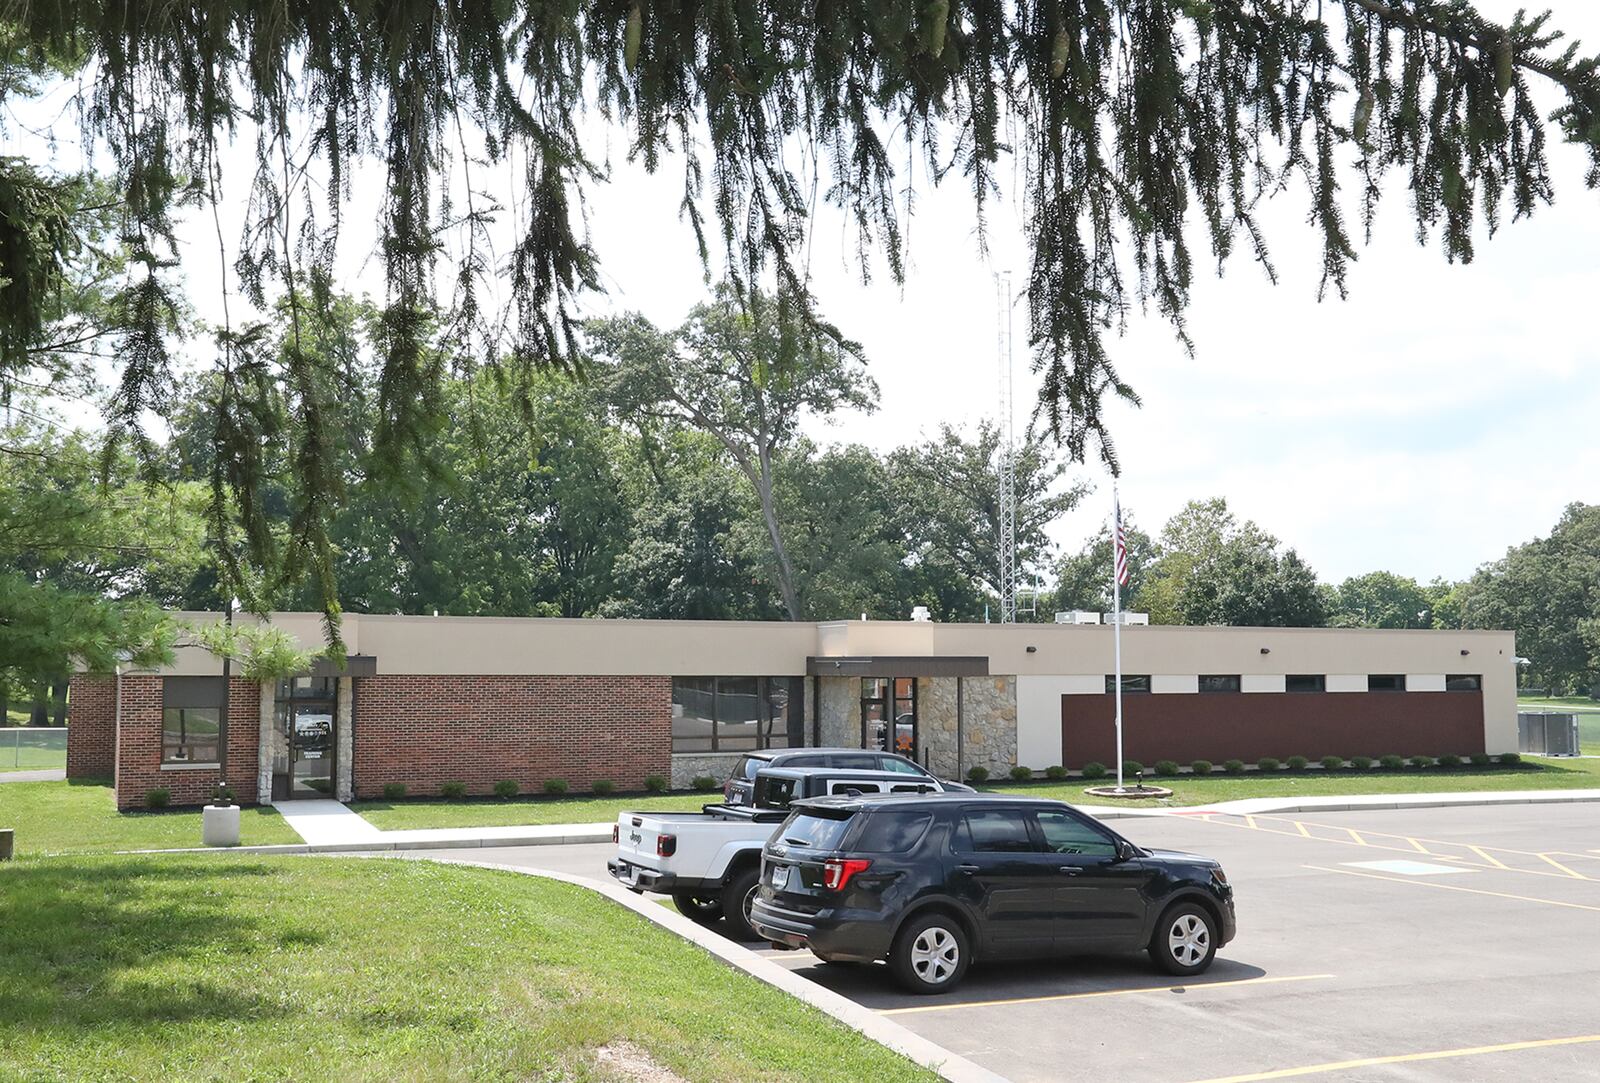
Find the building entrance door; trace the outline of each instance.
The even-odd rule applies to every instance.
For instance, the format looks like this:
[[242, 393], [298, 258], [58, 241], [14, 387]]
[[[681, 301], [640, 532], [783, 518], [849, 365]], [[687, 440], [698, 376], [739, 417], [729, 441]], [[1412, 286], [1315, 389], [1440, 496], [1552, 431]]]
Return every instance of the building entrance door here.
[[862, 678], [862, 747], [895, 753], [917, 761], [920, 754], [917, 720], [916, 680], [912, 678]]
[[336, 681], [332, 678], [296, 678], [280, 682], [276, 707], [277, 739], [275, 752], [272, 791], [274, 800], [305, 798], [331, 798], [334, 794], [337, 723]]

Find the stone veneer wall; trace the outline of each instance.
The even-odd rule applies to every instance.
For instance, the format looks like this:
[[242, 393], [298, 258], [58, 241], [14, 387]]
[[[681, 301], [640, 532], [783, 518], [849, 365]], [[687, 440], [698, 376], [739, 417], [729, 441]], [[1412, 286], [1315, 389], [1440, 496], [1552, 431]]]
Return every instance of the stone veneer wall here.
[[857, 677], [820, 677], [821, 691], [821, 738], [819, 744], [824, 747], [861, 747], [861, 710], [860, 697], [861, 679]]
[[942, 777], [953, 778], [978, 765], [988, 769], [992, 778], [1002, 776], [1016, 764], [1017, 741], [1016, 679], [1011, 676], [977, 676], [962, 678], [962, 763], [957, 769], [957, 678], [918, 678], [919, 740], [929, 769]]

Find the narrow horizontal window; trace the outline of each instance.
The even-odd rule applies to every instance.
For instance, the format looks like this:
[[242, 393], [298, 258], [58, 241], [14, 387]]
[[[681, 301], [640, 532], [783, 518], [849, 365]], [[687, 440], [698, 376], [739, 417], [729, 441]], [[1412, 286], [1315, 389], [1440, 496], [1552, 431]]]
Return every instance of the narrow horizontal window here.
[[1287, 692], [1298, 693], [1318, 693], [1326, 691], [1326, 676], [1321, 674], [1291, 674], [1285, 676], [1285, 687]]
[[[1151, 675], [1126, 675], [1122, 676], [1122, 692], [1127, 693], [1147, 693], [1151, 691]], [[1105, 675], [1105, 692], [1110, 693], [1116, 692], [1116, 680], [1115, 675]]]
[[1447, 691], [1481, 691], [1481, 675], [1459, 675], [1447, 675], [1445, 687]]
[[1237, 675], [1201, 675], [1198, 679], [1198, 691], [1202, 693], [1236, 693], [1241, 691], [1241, 677]]
[[1406, 690], [1406, 679], [1404, 675], [1388, 674], [1390, 675], [1368, 675], [1368, 692], [1402, 692]]

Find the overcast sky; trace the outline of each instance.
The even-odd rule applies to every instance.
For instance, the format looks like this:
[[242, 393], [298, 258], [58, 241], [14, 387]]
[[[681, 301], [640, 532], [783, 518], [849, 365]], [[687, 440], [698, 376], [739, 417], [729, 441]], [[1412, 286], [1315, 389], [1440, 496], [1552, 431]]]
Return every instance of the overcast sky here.
[[[1350, 278], [1351, 298], [1316, 302], [1321, 253], [1300, 195], [1282, 197], [1263, 215], [1281, 282], [1272, 288], [1249, 257], [1234, 260], [1220, 281], [1203, 260], [1188, 317], [1197, 356], [1187, 357], [1160, 318], [1136, 316], [1109, 348], [1122, 374], [1143, 397], [1143, 408], [1113, 407], [1109, 418], [1122, 462], [1121, 499], [1136, 521], [1152, 533], [1188, 499], [1217, 495], [1298, 550], [1328, 582], [1380, 567], [1417, 578], [1462, 577], [1511, 546], [1547, 532], [1567, 502], [1600, 502], [1600, 344], [1591, 328], [1600, 282], [1600, 194], [1583, 189], [1584, 156], [1560, 144], [1550, 150], [1557, 203], [1479, 243], [1474, 265], [1448, 265], [1436, 238], [1419, 248], [1403, 187], [1394, 190]], [[880, 410], [811, 429], [818, 440], [858, 441], [882, 450], [933, 433], [940, 421], [969, 426], [997, 410], [995, 271], [1009, 270], [1020, 285], [1028, 268], [1012, 184], [990, 210], [991, 252], [987, 262], [977, 252], [971, 196], [958, 179], [931, 190], [920, 172], [907, 283], [896, 288], [879, 265], [869, 287], [859, 281], [852, 235], [838, 214], [819, 211], [809, 267], [823, 312], [862, 344], [882, 393]], [[638, 310], [662, 325], [675, 325], [705, 293], [691, 232], [678, 218], [682, 167], [669, 160], [655, 177], [624, 161], [624, 137], [595, 127], [595, 153], [610, 155], [612, 180], [589, 194], [587, 222], [609, 292], [587, 302], [591, 312]], [[363, 210], [376, 206], [381, 173], [365, 170], [346, 231], [345, 288], [382, 297], [382, 281]], [[192, 300], [201, 317], [218, 318], [216, 242], [209, 217], [187, 223], [183, 236]], [[1060, 546], [1073, 550], [1100, 527], [1110, 508], [1109, 477], [1093, 462], [1080, 471], [1099, 485], [1087, 504], [1052, 530]], [[1600, 4], [1552, 0], [1556, 23], [1600, 51]], [[231, 245], [253, 157], [247, 144], [229, 156], [225, 233]], [[1027, 422], [1037, 384], [1020, 349], [1014, 366], [1018, 426]], [[1508, 19], [1515, 3], [1483, 0], [1486, 15]]]

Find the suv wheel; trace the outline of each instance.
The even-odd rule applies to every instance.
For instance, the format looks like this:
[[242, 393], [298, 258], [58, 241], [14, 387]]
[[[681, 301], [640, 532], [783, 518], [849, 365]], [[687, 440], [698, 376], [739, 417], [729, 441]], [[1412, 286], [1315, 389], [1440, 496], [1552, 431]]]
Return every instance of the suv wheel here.
[[735, 940], [746, 941], [761, 939], [749, 922], [751, 908], [759, 885], [760, 867], [751, 867], [735, 874], [724, 886], [721, 897], [721, 909], [727, 924], [727, 934]]
[[721, 918], [723, 914], [722, 903], [717, 896], [680, 891], [672, 893], [672, 901], [680, 913], [699, 923], [706, 924], [712, 923]]
[[1205, 908], [1194, 903], [1180, 903], [1168, 909], [1157, 924], [1148, 950], [1155, 964], [1165, 972], [1178, 976], [1197, 975], [1209, 968], [1217, 948], [1216, 921]]
[[942, 993], [954, 987], [963, 978], [970, 961], [970, 950], [967, 937], [959, 922], [947, 914], [935, 912], [913, 918], [898, 934], [890, 954], [890, 966], [900, 984], [909, 991], [920, 994]]

